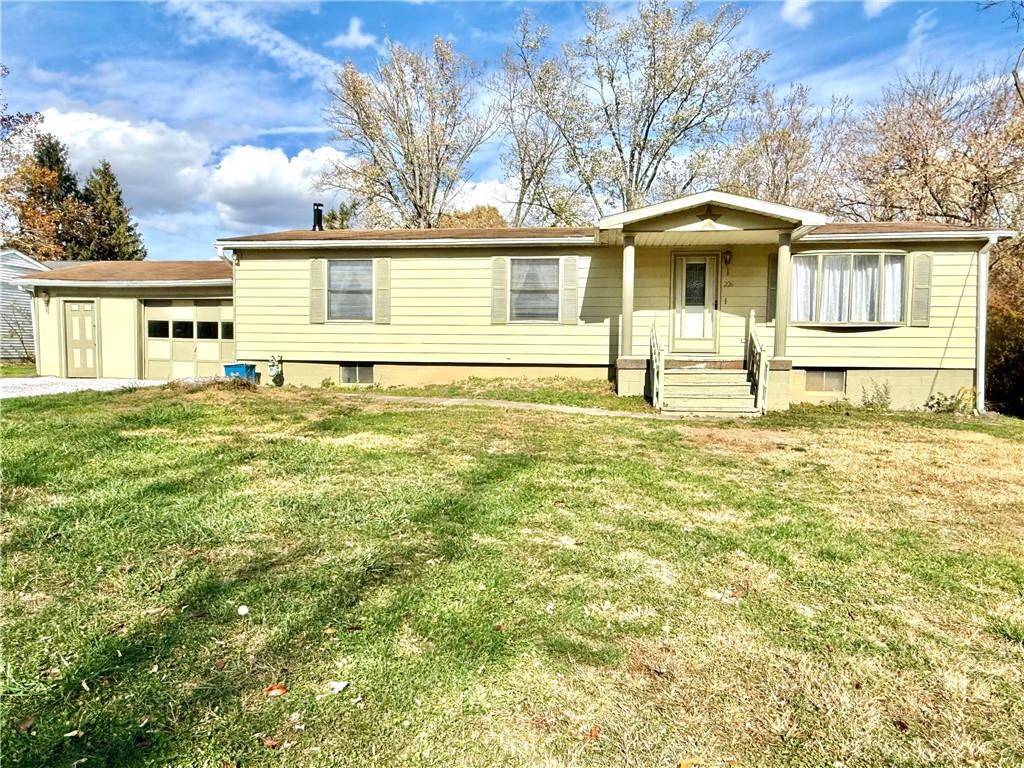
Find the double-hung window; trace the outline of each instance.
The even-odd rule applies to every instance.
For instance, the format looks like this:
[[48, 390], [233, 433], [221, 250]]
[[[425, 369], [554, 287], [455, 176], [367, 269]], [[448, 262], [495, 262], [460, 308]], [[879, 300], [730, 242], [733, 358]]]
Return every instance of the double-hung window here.
[[901, 324], [905, 318], [906, 258], [905, 254], [867, 253], [823, 253], [794, 255], [792, 263], [791, 301], [791, 321], [799, 323], [816, 323], [830, 325], [853, 324]]
[[509, 321], [558, 322], [560, 317], [560, 258], [510, 258], [510, 267], [509, 292]]
[[345, 259], [329, 261], [327, 265], [327, 319], [345, 321], [373, 321], [373, 260]]

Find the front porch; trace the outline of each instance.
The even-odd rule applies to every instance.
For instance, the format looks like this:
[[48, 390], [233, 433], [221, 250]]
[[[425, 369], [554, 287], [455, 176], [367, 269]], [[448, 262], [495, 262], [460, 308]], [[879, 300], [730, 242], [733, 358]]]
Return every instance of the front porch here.
[[792, 366], [786, 357], [787, 313], [775, 310], [789, 305], [790, 242], [806, 228], [825, 222], [819, 214], [714, 192], [607, 218], [601, 222], [602, 238], [610, 245], [622, 247], [622, 312], [620, 353], [616, 364], [619, 394], [646, 394], [659, 409], [681, 412], [736, 414], [763, 413], [768, 407], [788, 407], [788, 372]]

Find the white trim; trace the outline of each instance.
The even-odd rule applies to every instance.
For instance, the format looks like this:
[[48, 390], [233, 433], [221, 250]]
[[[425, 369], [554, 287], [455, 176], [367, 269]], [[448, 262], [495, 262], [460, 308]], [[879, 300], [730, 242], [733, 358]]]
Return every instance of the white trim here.
[[[561, 256], [539, 255], [530, 256], [505, 256], [507, 264], [506, 297], [506, 324], [551, 325], [561, 325], [563, 299], [562, 295], [564, 279], [564, 261]], [[534, 260], [555, 258], [558, 263], [557, 296], [558, 308], [558, 314], [556, 319], [512, 319], [512, 262], [518, 260]]]
[[300, 240], [278, 241], [217, 241], [216, 246], [221, 249], [245, 250], [271, 250], [331, 248], [405, 248], [505, 246], [584, 245], [597, 245], [599, 241], [593, 236], [564, 236], [566, 237], [516, 238], [447, 238], [407, 240]]
[[631, 223], [706, 205], [716, 205], [765, 216], [803, 225], [819, 225], [828, 223], [830, 219], [821, 213], [712, 190], [604, 217], [597, 223], [600, 229], [620, 228]]
[[929, 240], [944, 240], [948, 241], [1006, 239], [1017, 236], [1016, 232], [1005, 230], [997, 230], [991, 231], [976, 230], [968, 231], [909, 232], [891, 233], [874, 232], [841, 234], [808, 234], [800, 238], [800, 242], [851, 242], [864, 241], [879, 242]]
[[66, 280], [39, 278], [20, 278], [12, 282], [18, 285], [56, 287], [81, 288], [143, 288], [225, 286], [231, 286], [233, 281], [229, 278], [198, 280], [105, 281], [101, 280]]
[[[324, 275], [324, 324], [373, 324], [376, 320], [376, 284], [377, 258], [346, 258], [324, 259], [325, 264]], [[332, 263], [349, 263], [370, 261], [371, 269], [371, 289], [370, 294], [371, 302], [370, 306], [371, 312], [369, 319], [359, 318], [331, 318], [329, 314], [330, 300], [330, 267]]]
[[[795, 321], [792, 316], [792, 301], [788, 310], [788, 325], [792, 327], [857, 329], [868, 330], [909, 326], [911, 318], [912, 276], [909, 251], [897, 248], [882, 249], [862, 248], [844, 248], [828, 249], [823, 248], [803, 251], [791, 254], [791, 261], [803, 257], [816, 257], [814, 303], [811, 321]], [[827, 256], [850, 256], [851, 280], [852, 278], [853, 256], [868, 255], [877, 256], [879, 264], [877, 302], [877, 320], [856, 321], [849, 319], [852, 314], [852, 281], [847, 300], [847, 321], [827, 321], [821, 320], [822, 281], [824, 276], [823, 259]], [[885, 290], [885, 277], [884, 260], [886, 256], [898, 256], [903, 258], [903, 289], [901, 319], [897, 321], [889, 321], [881, 320]]]

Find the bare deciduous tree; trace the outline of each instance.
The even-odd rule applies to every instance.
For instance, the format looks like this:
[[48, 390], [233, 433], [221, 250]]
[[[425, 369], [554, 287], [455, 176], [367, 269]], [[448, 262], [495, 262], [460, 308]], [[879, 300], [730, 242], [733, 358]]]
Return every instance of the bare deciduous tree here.
[[932, 70], [899, 77], [895, 83], [883, 89], [882, 98], [869, 105], [853, 132], [853, 153], [844, 160], [841, 172], [847, 181], [843, 197], [838, 203], [836, 213], [855, 219], [927, 219], [974, 226], [1008, 225], [1024, 191], [1024, 112], [1017, 106], [1015, 94], [1005, 75], [982, 73], [968, 79], [947, 71]]
[[[1010, 19], [1016, 24], [1018, 31], [1024, 26], [1024, 0], [981, 0], [979, 6], [983, 11], [1008, 6]], [[1015, 88], [1020, 101], [1024, 106], [1024, 47], [1017, 54], [1012, 73]]]
[[476, 102], [476, 82], [479, 68], [464, 55], [456, 54], [449, 42], [436, 37], [429, 56], [390, 42], [373, 75], [363, 74], [349, 61], [338, 71], [325, 117], [353, 162], [337, 165], [320, 178], [321, 187], [342, 189], [363, 202], [363, 216], [371, 226], [392, 225], [420, 228], [436, 227], [440, 216], [450, 209], [452, 198], [464, 181], [468, 160], [492, 132], [492, 121]]
[[[530, 80], [521, 58], [507, 51], [503, 57], [501, 69], [490, 79], [489, 86], [495, 95], [495, 104], [504, 136], [500, 158], [506, 178], [516, 193], [511, 201], [510, 224], [514, 226], [572, 224], [578, 223], [580, 208], [577, 202], [580, 190], [578, 182], [570, 189], [560, 174], [565, 162], [566, 146], [558, 128], [533, 97]], [[518, 27], [517, 50], [524, 53], [530, 46], [530, 15], [525, 13]]]
[[553, 56], [541, 56], [550, 38], [545, 26], [521, 36], [512, 53], [529, 82], [531, 102], [554, 124], [564, 144], [564, 170], [578, 181], [595, 212], [600, 215], [607, 207], [630, 208], [645, 204], [665, 163], [697, 150], [725, 130], [736, 105], [751, 87], [751, 79], [768, 54], [756, 49], [736, 49], [731, 42], [745, 12], [725, 5], [707, 19], [698, 14], [696, 2], [677, 7], [662, 0], [645, 0], [630, 16], [617, 20], [607, 5], [592, 6], [586, 10], [586, 32]]
[[0, 63], [0, 237], [7, 244], [19, 230], [19, 221], [15, 202], [17, 181], [14, 177], [20, 167], [31, 154], [42, 118], [39, 113], [9, 112], [7, 102], [2, 93], [2, 80], [9, 75], [9, 69]]
[[726, 191], [795, 206], [829, 210], [835, 195], [837, 164], [848, 134], [851, 105], [849, 99], [833, 99], [827, 108], [811, 105], [808, 87], [795, 83], [781, 96], [772, 85], [761, 89], [752, 97], [735, 140], [713, 155], [708, 169], [711, 185]]

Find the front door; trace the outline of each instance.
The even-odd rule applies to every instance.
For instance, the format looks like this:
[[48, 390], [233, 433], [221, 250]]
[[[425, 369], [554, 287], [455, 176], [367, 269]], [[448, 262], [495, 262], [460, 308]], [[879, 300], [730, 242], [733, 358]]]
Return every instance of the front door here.
[[97, 377], [96, 337], [95, 306], [93, 301], [73, 301], [64, 303], [66, 364], [66, 373], [68, 377]]
[[674, 256], [673, 270], [674, 280], [673, 351], [686, 352], [714, 353], [717, 349], [717, 274], [718, 254], [678, 254]]

